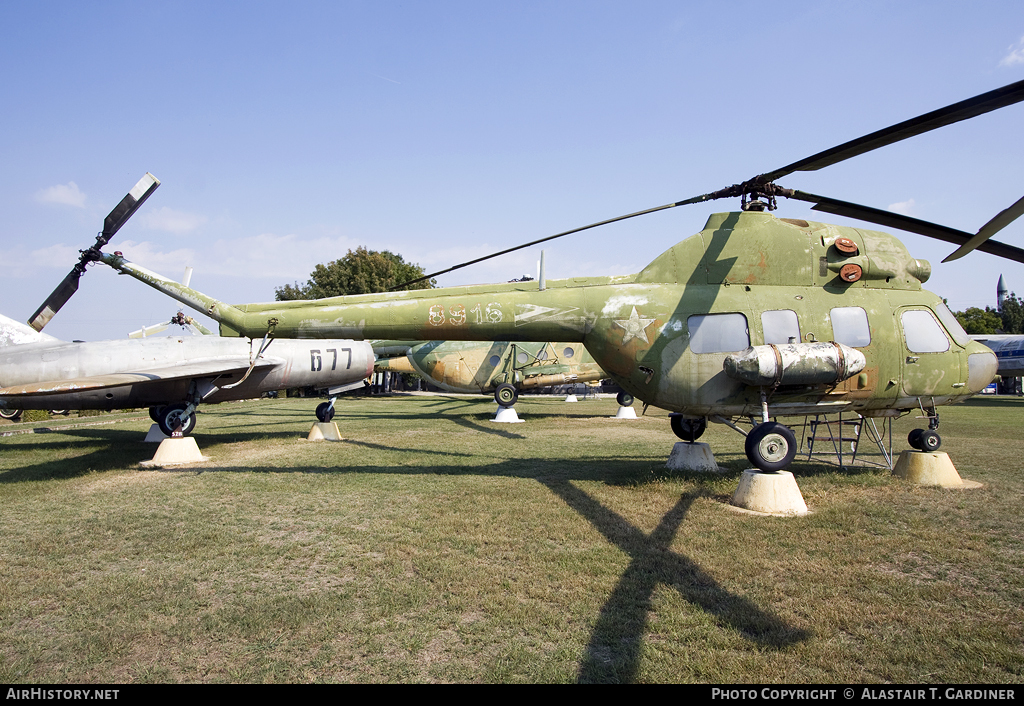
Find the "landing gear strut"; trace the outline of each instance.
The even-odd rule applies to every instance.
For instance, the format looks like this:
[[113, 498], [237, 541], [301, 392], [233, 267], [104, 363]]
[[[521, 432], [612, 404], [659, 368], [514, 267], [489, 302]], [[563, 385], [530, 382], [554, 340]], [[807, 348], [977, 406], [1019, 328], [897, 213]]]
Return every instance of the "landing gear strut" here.
[[928, 409], [923, 408], [923, 403], [919, 400], [919, 404], [923, 414], [919, 419], [928, 419], [928, 429], [915, 429], [910, 432], [908, 436], [908, 442], [912, 448], [925, 452], [935, 452], [941, 445], [941, 438], [937, 432], [939, 425], [939, 416], [934, 407], [934, 405]]

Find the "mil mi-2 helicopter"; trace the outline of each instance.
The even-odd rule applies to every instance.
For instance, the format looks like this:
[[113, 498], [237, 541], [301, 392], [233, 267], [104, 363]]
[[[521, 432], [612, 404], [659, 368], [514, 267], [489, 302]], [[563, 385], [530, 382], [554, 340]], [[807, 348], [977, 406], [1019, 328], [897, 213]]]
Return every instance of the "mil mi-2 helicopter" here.
[[[417, 374], [439, 387], [452, 392], [493, 393], [496, 402], [503, 407], [513, 407], [521, 390], [598, 381], [608, 377], [583, 346], [577, 343], [442, 341], [371, 341], [377, 359], [373, 370]], [[619, 404], [632, 404], [632, 398], [620, 392]]]
[[[784, 469], [797, 453], [794, 432], [771, 417], [853, 411], [867, 417], [899, 416], [913, 409], [926, 410], [930, 428], [914, 430], [909, 440], [917, 449], [933, 450], [939, 447], [937, 406], [957, 402], [981, 391], [996, 374], [996, 355], [967, 336], [938, 296], [923, 289], [932, 269], [926, 261], [913, 258], [899, 240], [884, 232], [772, 216], [778, 195], [814, 203], [813, 208], [932, 237], [961, 245], [947, 260], [977, 249], [1024, 263], [1023, 250], [989, 239], [1024, 212], [1024, 197], [972, 234], [890, 212], [781, 187], [774, 181], [797, 171], [812, 171], [925, 132], [1024, 100], [1024, 80], [878, 131], [725, 189], [581, 227], [496, 253], [492, 257], [594, 227], [674, 207], [728, 197], [741, 198], [741, 212], [711, 214], [704, 229], [669, 249], [637, 274], [619, 276], [458, 287], [231, 306], [93, 247], [89, 256], [146, 283], [219, 321], [222, 335], [361, 339], [557, 341], [582, 342], [598, 364], [623, 388], [647, 404], [673, 411], [672, 426], [678, 435], [692, 442], [701, 435], [709, 419], [740, 429], [731, 418], [761, 418], [746, 436], [745, 451], [752, 464], [763, 472]], [[66, 300], [64, 284], [40, 308], [54, 311]], [[427, 276], [433, 277], [488, 258], [480, 258]]]

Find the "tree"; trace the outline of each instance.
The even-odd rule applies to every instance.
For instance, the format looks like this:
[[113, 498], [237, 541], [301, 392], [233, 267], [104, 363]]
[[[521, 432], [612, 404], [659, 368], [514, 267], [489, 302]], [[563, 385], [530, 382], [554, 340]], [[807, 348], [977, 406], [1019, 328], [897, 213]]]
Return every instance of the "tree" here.
[[962, 312], [956, 312], [955, 316], [968, 334], [995, 334], [1002, 328], [1002, 322], [999, 313], [987, 306], [984, 310], [976, 307], [971, 307]]
[[1001, 307], [1000, 316], [1002, 320], [1002, 332], [1008, 334], [1024, 334], [1024, 300], [1011, 293], [1003, 302]]
[[[361, 246], [354, 251], [349, 250], [347, 255], [326, 265], [317, 264], [304, 286], [297, 283], [275, 288], [275, 299], [281, 301], [303, 299], [317, 299], [342, 295], [384, 292], [395, 286], [424, 276], [423, 267], [405, 262], [402, 256], [386, 251], [371, 251]], [[402, 289], [427, 289], [436, 287], [436, 280], [431, 278]]]

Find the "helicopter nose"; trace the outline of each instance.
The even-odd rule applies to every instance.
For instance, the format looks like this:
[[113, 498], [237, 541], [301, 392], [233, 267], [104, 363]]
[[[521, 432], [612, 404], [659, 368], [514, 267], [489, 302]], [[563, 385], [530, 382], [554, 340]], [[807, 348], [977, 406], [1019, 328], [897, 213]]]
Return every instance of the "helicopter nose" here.
[[981, 344], [973, 342], [969, 347], [968, 364], [968, 373], [967, 386], [971, 393], [979, 393], [995, 378], [998, 368], [998, 360], [993, 352]]

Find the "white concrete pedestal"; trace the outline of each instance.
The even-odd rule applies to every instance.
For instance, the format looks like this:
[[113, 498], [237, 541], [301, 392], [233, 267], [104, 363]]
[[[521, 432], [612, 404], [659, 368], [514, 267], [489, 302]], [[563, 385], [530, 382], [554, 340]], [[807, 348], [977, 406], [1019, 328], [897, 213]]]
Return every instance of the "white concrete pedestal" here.
[[524, 421], [518, 417], [518, 415], [514, 407], [499, 407], [495, 417], [490, 420], [491, 422], [500, 423], [520, 423]]
[[632, 406], [620, 406], [615, 417], [617, 419], [637, 419], [636, 412]]
[[570, 394], [565, 398], [565, 402], [569, 402], [574, 403], [578, 402], [578, 400], [575, 394]]
[[210, 459], [202, 455], [194, 438], [190, 436], [184, 437], [170, 437], [161, 442], [152, 460], [140, 462], [142, 467], [164, 467], [206, 461]]
[[894, 475], [916, 484], [949, 488], [969, 489], [982, 487], [982, 483], [962, 480], [948, 456], [946, 452], [927, 452], [907, 450], [901, 453], [892, 471]]
[[329, 422], [325, 423], [319, 422], [314, 422], [307, 437], [307, 441], [317, 441], [321, 440], [338, 441], [342, 440], [338, 426], [336, 422]]
[[748, 511], [770, 515], [793, 516], [806, 515], [808, 510], [792, 473], [787, 471], [761, 472], [754, 469], [748, 469], [743, 471], [738, 487], [731, 500], [732, 505]]
[[158, 424], [153, 423], [151, 426], [144, 440], [147, 443], [159, 443], [168, 438], [161, 430]]
[[702, 443], [676, 442], [666, 464], [667, 469], [706, 473], [718, 473], [719, 469], [712, 452], [709, 444]]

